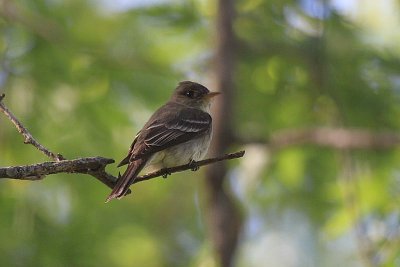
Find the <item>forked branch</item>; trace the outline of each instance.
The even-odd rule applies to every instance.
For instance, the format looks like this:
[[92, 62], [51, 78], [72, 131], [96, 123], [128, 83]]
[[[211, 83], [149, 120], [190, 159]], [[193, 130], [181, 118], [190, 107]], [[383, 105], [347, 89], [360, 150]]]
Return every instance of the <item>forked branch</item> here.
[[[100, 180], [109, 187], [113, 188], [117, 179], [117, 178], [105, 172], [104, 170], [107, 165], [116, 162], [112, 159], [100, 157], [89, 157], [70, 160], [64, 160], [56, 162], [46, 162], [30, 165], [6, 167], [0, 167], [0, 178], [4, 178], [22, 180], [28, 180], [33, 181], [42, 179], [47, 175], [59, 173], [75, 173], [88, 174], [95, 177]], [[152, 179], [157, 177], [164, 176], [174, 173], [192, 169], [195, 167], [199, 167], [225, 160], [228, 160], [243, 157], [245, 150], [233, 153], [227, 154], [219, 157], [207, 159], [188, 164], [180, 165], [175, 167], [167, 168], [156, 171], [137, 177], [132, 184]]]
[[3, 103], [2, 100], [4, 99], [5, 95], [6, 94], [2, 94], [1, 96], [0, 94], [0, 111], [5, 114], [8, 119], [12, 122], [17, 129], [20, 134], [24, 137], [24, 143], [26, 144], [30, 144], [37, 148], [40, 151], [50, 158], [56, 161], [60, 161], [66, 159], [60, 154], [56, 154], [52, 152], [35, 140], [31, 134], [29, 132], [22, 124], [13, 114]]

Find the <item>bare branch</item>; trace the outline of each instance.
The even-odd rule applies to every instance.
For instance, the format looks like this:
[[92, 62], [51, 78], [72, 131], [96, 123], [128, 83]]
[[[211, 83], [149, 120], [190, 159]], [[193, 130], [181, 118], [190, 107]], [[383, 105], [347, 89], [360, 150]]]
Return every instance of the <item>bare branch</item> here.
[[245, 152], [246, 151], [237, 151], [239, 152], [232, 153], [217, 157], [203, 160], [192, 163], [187, 164], [169, 168], [167, 168], [152, 172], [145, 175], [139, 176], [134, 180], [132, 184], [133, 184], [154, 178], [162, 176], [165, 176], [173, 173], [180, 172], [202, 166], [214, 163], [221, 161], [234, 159], [239, 158], [244, 156]]
[[4, 167], [0, 168], [0, 178], [6, 178], [24, 180], [39, 180], [43, 179], [45, 175], [60, 173], [87, 173], [91, 171], [97, 171], [101, 168], [105, 168], [106, 165], [116, 162], [112, 159], [100, 157], [93, 157], [91, 158], [82, 158], [71, 160], [66, 160], [55, 162], [47, 162], [30, 165], [19, 166], [9, 167]]
[[[0, 178], [7, 178], [27, 180], [35, 180], [42, 179], [45, 175], [62, 172], [69, 173], [85, 173], [92, 176], [106, 185], [111, 188], [113, 188], [117, 179], [117, 178], [106, 172], [105, 169], [106, 165], [114, 162], [114, 160], [100, 157], [92, 158], [86, 158], [71, 160], [67, 160], [60, 154], [55, 154], [36, 141], [26, 128], [22, 124], [8, 109], [2, 102], [5, 96], [3, 93], [0, 97], [0, 111], [4, 113], [17, 128], [18, 132], [22, 134], [25, 140], [24, 143], [33, 145], [36, 148], [50, 158], [57, 162], [46, 162], [32, 165], [0, 168]], [[129, 194], [130, 190], [126, 193]], [[11, 175], [12, 177], [7, 177]]]
[[60, 161], [66, 159], [60, 154], [55, 154], [35, 140], [31, 134], [29, 132], [22, 124], [4, 104], [2, 101], [4, 99], [5, 95], [6, 94], [2, 94], [1, 96], [0, 94], [0, 111], [6, 115], [9, 119], [15, 126], [20, 134], [23, 135], [25, 144], [31, 144], [48, 157], [56, 161]]
[[[92, 157], [90, 158], [82, 158], [71, 160], [64, 160], [57, 162], [47, 162], [30, 165], [7, 167], [0, 167], [0, 178], [5, 178], [21, 180], [28, 180], [33, 181], [42, 179], [47, 175], [59, 173], [77, 173], [88, 174], [95, 177], [111, 188], [113, 188], [117, 179], [117, 178], [105, 172], [105, 167], [109, 164], [116, 162], [112, 159], [100, 157]], [[137, 177], [133, 183], [136, 183], [162, 176], [191, 169], [225, 160], [229, 160], [243, 157], [245, 150], [225, 155], [219, 157], [202, 160], [194, 163], [182, 165], [170, 168], [166, 168]]]

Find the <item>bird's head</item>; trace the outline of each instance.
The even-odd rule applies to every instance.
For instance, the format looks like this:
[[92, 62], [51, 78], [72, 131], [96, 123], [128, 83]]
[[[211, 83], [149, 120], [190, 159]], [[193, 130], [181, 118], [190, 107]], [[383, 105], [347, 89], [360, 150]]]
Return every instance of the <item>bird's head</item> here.
[[171, 100], [175, 101], [193, 108], [197, 108], [204, 111], [208, 111], [211, 103], [211, 99], [220, 94], [220, 92], [211, 92], [204, 86], [198, 83], [193, 82], [189, 81], [181, 81], [178, 85], [173, 94]]

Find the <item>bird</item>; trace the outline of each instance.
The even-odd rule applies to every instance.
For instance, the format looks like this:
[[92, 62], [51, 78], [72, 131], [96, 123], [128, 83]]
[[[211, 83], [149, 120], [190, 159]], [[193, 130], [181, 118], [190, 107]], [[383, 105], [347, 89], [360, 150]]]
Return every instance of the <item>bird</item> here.
[[[134, 181], [138, 175], [145, 167], [154, 166], [161, 168], [167, 168], [190, 163], [194, 163], [204, 158], [210, 145], [212, 133], [212, 119], [210, 112], [211, 100], [221, 92], [213, 92], [209, 90], [204, 86], [198, 83], [190, 81], [182, 81], [177, 86], [169, 100], [154, 113], [140, 131], [136, 135], [131, 145], [127, 156], [119, 163], [118, 167], [128, 165], [123, 175], [119, 177], [116, 184], [107, 198], [106, 202], [124, 197], [130, 186]], [[194, 166], [193, 170], [198, 169]]]

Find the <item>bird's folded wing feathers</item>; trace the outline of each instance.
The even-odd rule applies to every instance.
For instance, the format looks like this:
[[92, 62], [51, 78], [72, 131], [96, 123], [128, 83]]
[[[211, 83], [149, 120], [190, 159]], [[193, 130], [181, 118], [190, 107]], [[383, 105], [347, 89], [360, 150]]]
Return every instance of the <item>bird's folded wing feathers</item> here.
[[142, 131], [143, 145], [137, 146], [134, 147], [131, 160], [142, 157], [149, 154], [154, 153], [167, 148], [190, 140], [201, 134], [206, 132], [210, 129], [212, 121], [211, 116], [207, 113], [197, 109], [185, 108], [178, 113], [170, 117], [170, 119], [163, 121], [156, 121], [149, 125], [144, 129]]
[[128, 164], [132, 154], [133, 149], [137, 141], [139, 134], [140, 136], [141, 131], [139, 131], [136, 135], [134, 140], [131, 145], [127, 156], [119, 163], [117, 167], [120, 167], [124, 165]]

